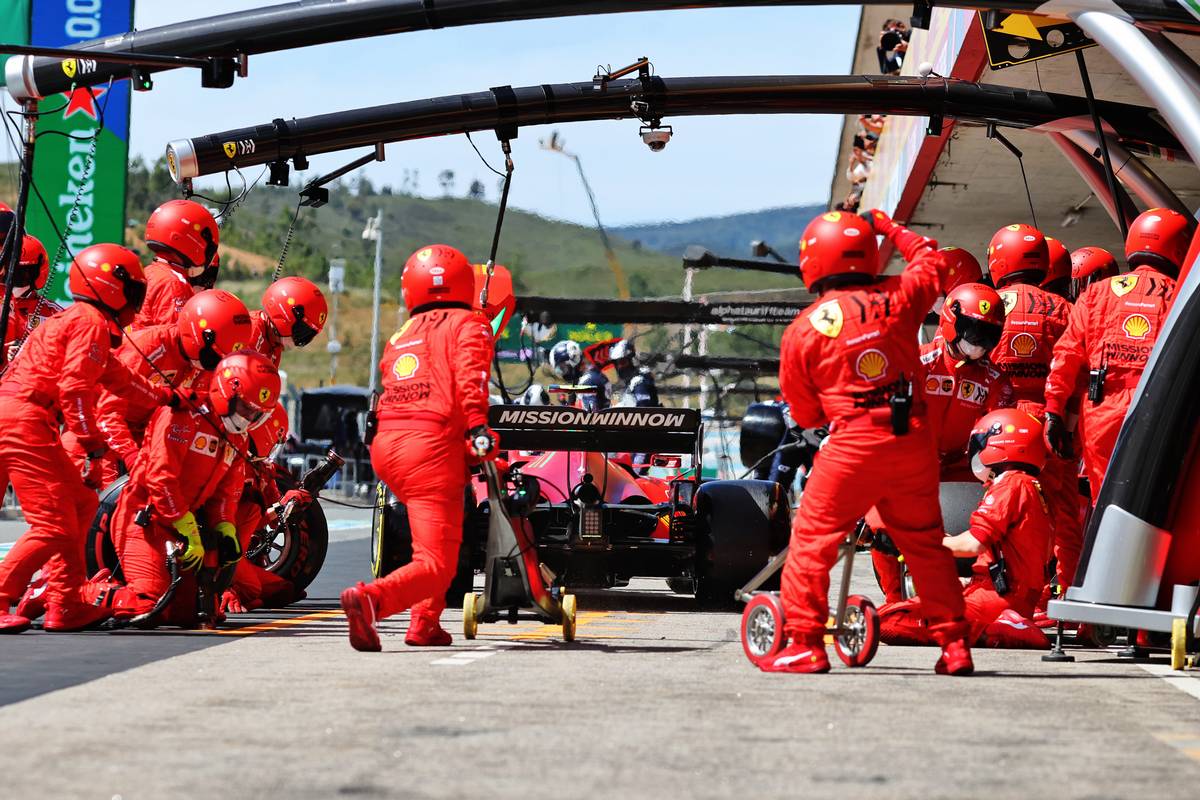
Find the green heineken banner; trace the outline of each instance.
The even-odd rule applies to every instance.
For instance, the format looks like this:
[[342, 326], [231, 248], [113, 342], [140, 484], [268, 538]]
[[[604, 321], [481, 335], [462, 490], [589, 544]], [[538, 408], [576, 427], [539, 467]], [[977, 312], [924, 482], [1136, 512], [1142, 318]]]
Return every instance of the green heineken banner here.
[[[39, 136], [34, 163], [34, 182], [54, 217], [51, 221], [34, 195], [30, 197], [26, 229], [44, 243], [52, 258], [60, 248], [55, 226], [65, 235], [67, 249], [46, 286], [51, 299], [67, 301], [66, 274], [72, 255], [94, 243], [124, 241], [130, 95], [130, 81], [49, 96], [40, 102], [39, 134], [54, 130], [66, 135]], [[33, 0], [29, 39], [33, 45], [68, 47], [89, 39], [127, 32], [133, 25], [133, 0]], [[86, 59], [63, 61], [63, 71], [70, 77], [76, 71], [86, 72], [90, 65]]]
[[[549, 329], [537, 333], [547, 338], [537, 344], [547, 350], [560, 340], [576, 341], [583, 350], [593, 344], [623, 337], [623, 326], [618, 324], [599, 325], [592, 323], [584, 324], [558, 324]], [[522, 351], [527, 351], [535, 345], [529, 332], [521, 339], [522, 319], [516, 315], [501, 332], [496, 343], [497, 354], [502, 361], [521, 361]]]
[[[0, 5], [0, 41], [15, 44], [29, 44], [29, 0], [5, 0]], [[0, 55], [0, 74], [3, 74], [3, 69], [9, 56]], [[8, 198], [9, 201], [16, 198]]]

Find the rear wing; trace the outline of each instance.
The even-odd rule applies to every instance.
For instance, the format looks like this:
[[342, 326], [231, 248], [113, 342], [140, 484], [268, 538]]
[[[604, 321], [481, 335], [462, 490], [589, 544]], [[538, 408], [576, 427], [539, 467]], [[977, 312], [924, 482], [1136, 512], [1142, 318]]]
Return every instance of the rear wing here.
[[497, 405], [489, 408], [489, 425], [499, 435], [501, 449], [528, 450], [696, 454], [701, 439], [701, 418], [699, 410], [686, 408], [620, 407], [593, 412], [566, 406]]

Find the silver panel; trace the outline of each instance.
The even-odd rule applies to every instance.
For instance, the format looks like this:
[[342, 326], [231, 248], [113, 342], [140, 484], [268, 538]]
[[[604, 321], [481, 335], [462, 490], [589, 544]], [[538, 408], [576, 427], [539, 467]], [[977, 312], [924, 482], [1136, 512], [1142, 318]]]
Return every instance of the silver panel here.
[[1147, 523], [1116, 505], [1110, 505], [1103, 509], [1103, 515], [1096, 533], [1083, 585], [1069, 588], [1065, 599], [1074, 601], [1151, 608], [1155, 606], [1162, 575], [1171, 541], [1171, 533]]

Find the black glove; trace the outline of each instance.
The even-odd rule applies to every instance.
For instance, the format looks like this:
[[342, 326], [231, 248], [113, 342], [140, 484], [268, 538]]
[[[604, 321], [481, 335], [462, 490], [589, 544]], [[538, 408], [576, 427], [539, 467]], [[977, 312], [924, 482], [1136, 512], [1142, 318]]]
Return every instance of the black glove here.
[[1073, 457], [1072, 438], [1062, 417], [1057, 414], [1047, 412], [1044, 429], [1045, 440], [1049, 449], [1060, 458], [1068, 458]]

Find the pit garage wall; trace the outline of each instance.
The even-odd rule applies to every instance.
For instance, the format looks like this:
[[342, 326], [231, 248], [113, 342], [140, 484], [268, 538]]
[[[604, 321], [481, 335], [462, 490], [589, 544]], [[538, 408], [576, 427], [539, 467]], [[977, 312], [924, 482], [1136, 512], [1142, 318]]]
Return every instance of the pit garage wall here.
[[[927, 136], [925, 132], [929, 121], [927, 117], [890, 116], [880, 137], [872, 170], [863, 194], [861, 209], [880, 208], [899, 221], [909, 222], [953, 130], [954, 121], [946, 119], [940, 136]], [[914, 30], [902, 71], [902, 75], [915, 76], [921, 62], [930, 62], [938, 75], [970, 80], [979, 80], [987, 61], [981, 25], [974, 11], [934, 8], [929, 31]], [[890, 244], [885, 242], [883, 258], [890, 256]]]

